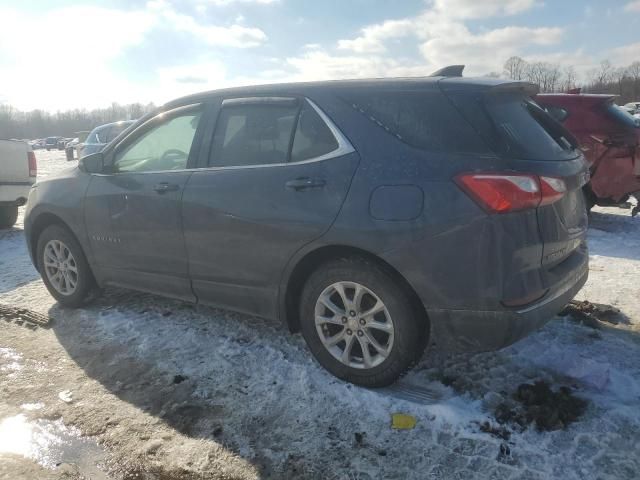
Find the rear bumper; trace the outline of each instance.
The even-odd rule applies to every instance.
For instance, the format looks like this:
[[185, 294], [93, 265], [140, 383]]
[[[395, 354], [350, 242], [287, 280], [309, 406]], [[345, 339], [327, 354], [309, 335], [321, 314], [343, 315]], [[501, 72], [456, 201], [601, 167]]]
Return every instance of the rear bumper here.
[[28, 182], [20, 182], [4, 183], [0, 182], [0, 206], [21, 206], [26, 203], [32, 183]]
[[454, 310], [437, 309], [427, 310], [431, 324], [432, 341], [437, 347], [447, 351], [457, 351], [474, 352], [496, 350], [503, 348], [516, 342], [544, 325], [556, 315], [573, 298], [586, 282], [588, 277], [588, 256], [575, 271], [562, 282], [562, 286], [557, 287], [546, 295], [542, 300], [520, 310], [490, 311]]

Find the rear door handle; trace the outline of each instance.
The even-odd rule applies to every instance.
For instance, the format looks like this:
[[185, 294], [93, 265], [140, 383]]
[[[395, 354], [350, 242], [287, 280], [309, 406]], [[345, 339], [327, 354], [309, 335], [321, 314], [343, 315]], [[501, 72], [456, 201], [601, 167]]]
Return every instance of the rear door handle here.
[[179, 185], [175, 184], [171, 184], [166, 182], [161, 182], [163, 183], [156, 184], [153, 188], [157, 193], [162, 194], [169, 192], [177, 191], [179, 189]]
[[325, 186], [326, 182], [324, 179], [307, 177], [298, 177], [298, 178], [287, 181], [285, 185], [287, 189], [292, 189], [296, 191], [299, 191], [312, 188], [321, 188]]

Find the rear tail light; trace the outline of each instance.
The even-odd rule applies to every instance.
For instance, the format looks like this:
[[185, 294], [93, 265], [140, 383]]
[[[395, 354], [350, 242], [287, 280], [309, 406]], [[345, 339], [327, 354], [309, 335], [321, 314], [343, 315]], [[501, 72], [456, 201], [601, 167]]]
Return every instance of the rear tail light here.
[[462, 174], [455, 178], [456, 183], [479, 204], [490, 213], [505, 213], [535, 208], [541, 205], [547, 205], [556, 201], [562, 197], [566, 191], [566, 185], [562, 179], [524, 174], [512, 174], [477, 173], [473, 174]]
[[36, 177], [37, 175], [37, 163], [35, 155], [33, 151], [29, 151], [31, 152], [28, 152], [28, 158], [29, 176], [32, 177]]
[[566, 185], [563, 179], [541, 176], [539, 178], [541, 189], [541, 200], [540, 205], [547, 205], [553, 203], [561, 198], [566, 192]]

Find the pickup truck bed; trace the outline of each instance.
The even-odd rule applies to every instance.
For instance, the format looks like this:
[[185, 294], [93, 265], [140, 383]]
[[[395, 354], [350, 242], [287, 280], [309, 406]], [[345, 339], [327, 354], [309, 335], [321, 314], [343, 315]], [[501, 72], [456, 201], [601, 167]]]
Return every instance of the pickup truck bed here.
[[25, 204], [31, 187], [35, 182], [37, 171], [35, 156], [30, 146], [24, 142], [9, 140], [0, 140], [0, 229], [12, 227], [17, 218], [18, 207]]

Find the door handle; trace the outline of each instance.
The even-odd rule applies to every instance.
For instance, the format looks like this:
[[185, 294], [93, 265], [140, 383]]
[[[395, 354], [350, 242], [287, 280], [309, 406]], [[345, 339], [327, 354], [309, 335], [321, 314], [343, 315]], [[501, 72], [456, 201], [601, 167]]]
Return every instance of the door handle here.
[[302, 177], [298, 177], [298, 178], [287, 181], [285, 185], [287, 189], [292, 189], [296, 191], [299, 191], [312, 188], [323, 188], [326, 184], [326, 180], [318, 178]]
[[169, 192], [177, 191], [179, 189], [179, 185], [175, 184], [171, 184], [166, 182], [161, 182], [163, 183], [156, 184], [153, 188], [157, 193], [162, 194]]

